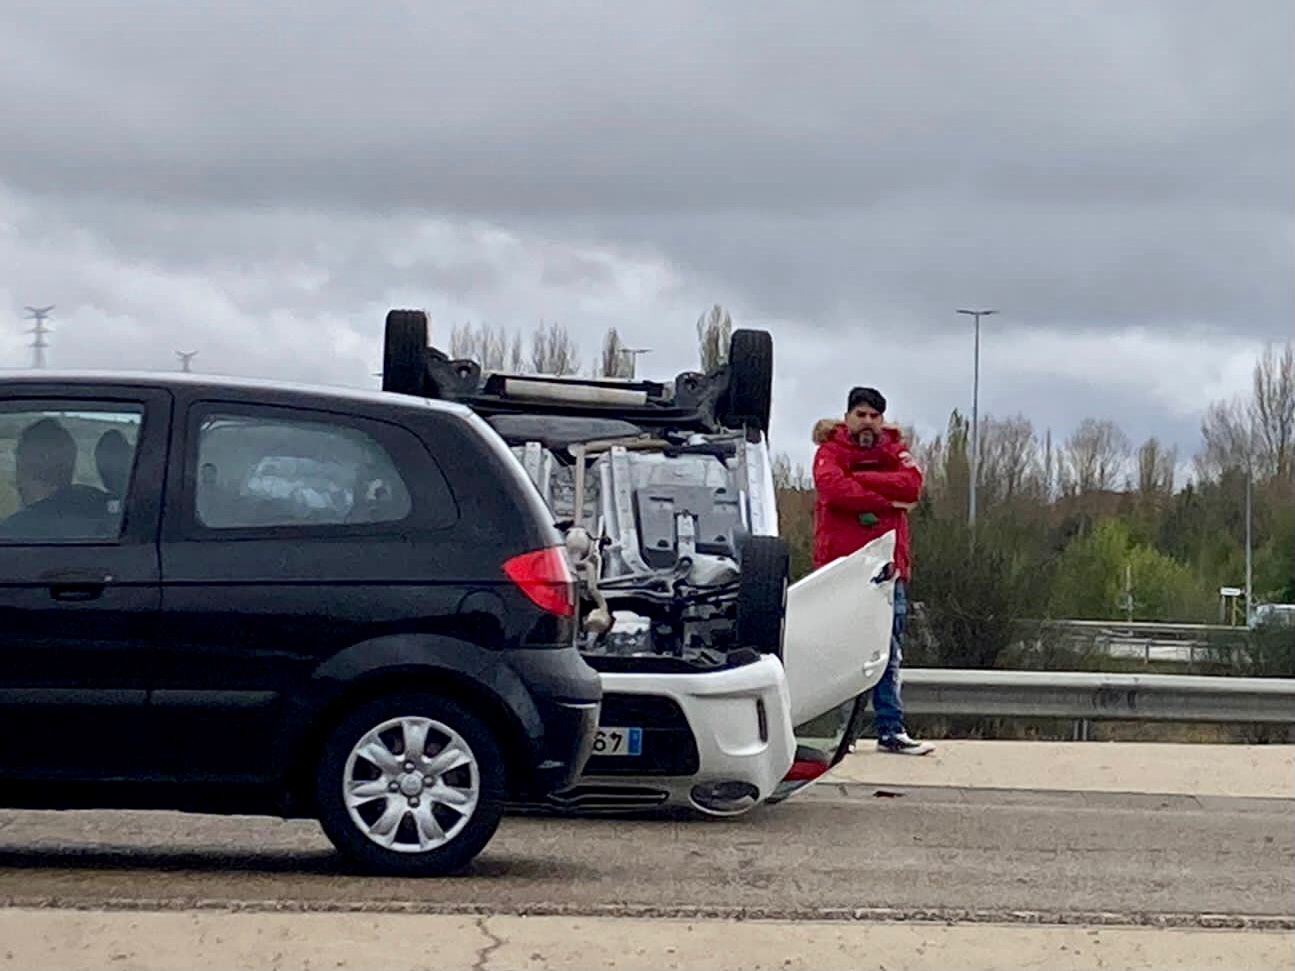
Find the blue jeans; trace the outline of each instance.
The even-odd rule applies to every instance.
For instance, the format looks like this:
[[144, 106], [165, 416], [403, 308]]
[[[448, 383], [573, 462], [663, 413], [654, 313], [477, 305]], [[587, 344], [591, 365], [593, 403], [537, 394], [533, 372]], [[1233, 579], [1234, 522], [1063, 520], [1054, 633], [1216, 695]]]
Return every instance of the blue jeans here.
[[905, 581], [897, 580], [894, 587], [894, 611], [888, 664], [881, 678], [873, 689], [871, 698], [874, 711], [874, 723], [878, 739], [905, 731], [900, 681], [900, 669], [903, 657], [902, 643], [906, 627], [908, 603]]

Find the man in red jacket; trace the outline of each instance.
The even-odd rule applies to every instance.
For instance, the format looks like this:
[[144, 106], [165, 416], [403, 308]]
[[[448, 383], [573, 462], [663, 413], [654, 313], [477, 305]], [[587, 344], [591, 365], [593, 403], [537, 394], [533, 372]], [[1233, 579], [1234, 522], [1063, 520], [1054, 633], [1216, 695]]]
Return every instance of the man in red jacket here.
[[922, 756], [935, 750], [932, 745], [913, 740], [905, 729], [900, 688], [903, 637], [907, 618], [907, 585], [912, 573], [908, 512], [920, 499], [923, 477], [900, 433], [885, 422], [886, 399], [877, 389], [857, 387], [850, 391], [844, 420], [828, 429], [816, 426], [814, 439], [819, 443], [813, 470], [816, 489], [814, 568], [849, 555], [888, 532], [896, 533], [895, 561], [894, 614], [888, 666], [872, 693], [878, 748], [882, 751]]

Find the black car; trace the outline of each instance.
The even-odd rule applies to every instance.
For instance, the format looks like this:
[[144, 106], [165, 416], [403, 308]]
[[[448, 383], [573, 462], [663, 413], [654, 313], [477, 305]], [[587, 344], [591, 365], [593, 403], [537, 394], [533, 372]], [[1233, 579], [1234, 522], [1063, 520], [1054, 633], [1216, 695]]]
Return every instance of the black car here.
[[601, 683], [576, 650], [575, 584], [550, 512], [497, 433], [463, 406], [396, 395], [169, 375], [28, 373], [0, 378], [0, 805], [37, 808], [147, 808], [317, 818], [338, 849], [364, 870], [429, 875], [460, 869], [489, 842], [506, 802], [546, 795], [573, 783], [589, 756], [598, 720]]

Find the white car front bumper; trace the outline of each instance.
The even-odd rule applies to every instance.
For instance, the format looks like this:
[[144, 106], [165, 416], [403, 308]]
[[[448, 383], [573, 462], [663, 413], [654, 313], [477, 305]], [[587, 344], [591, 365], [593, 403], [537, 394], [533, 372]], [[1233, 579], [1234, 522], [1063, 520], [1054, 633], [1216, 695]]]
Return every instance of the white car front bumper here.
[[[774, 657], [763, 657], [756, 662], [736, 668], [702, 673], [601, 673], [604, 690], [602, 728], [643, 729], [641, 755], [594, 756], [576, 787], [552, 798], [555, 805], [580, 810], [616, 810], [665, 805], [689, 807], [711, 815], [737, 815], [770, 797], [793, 764], [795, 745], [787, 685], [783, 665]], [[646, 710], [645, 699], [659, 709], [667, 698], [681, 714], [696, 748], [696, 759], [678, 749], [686, 740], [681, 726], [667, 734], [666, 723], [636, 725], [623, 723], [636, 717], [617, 713]]]

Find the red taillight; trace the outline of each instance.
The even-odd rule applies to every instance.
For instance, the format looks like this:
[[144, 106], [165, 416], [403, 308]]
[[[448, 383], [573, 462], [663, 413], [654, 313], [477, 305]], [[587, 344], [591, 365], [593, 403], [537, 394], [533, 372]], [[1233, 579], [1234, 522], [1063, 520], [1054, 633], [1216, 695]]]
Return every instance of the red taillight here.
[[826, 772], [831, 767], [825, 762], [806, 760], [796, 760], [785, 777], [784, 781], [795, 782], [806, 782], [815, 780]]
[[503, 567], [505, 573], [532, 602], [545, 611], [563, 617], [573, 616], [575, 612], [575, 588], [574, 579], [563, 551], [560, 547], [550, 547], [517, 556], [507, 561]]

